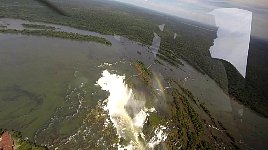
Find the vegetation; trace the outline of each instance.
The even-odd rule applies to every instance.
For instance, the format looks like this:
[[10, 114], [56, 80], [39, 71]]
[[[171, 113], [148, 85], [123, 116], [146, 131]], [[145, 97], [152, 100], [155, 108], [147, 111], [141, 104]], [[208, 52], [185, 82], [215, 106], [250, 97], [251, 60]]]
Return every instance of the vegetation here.
[[54, 30], [57, 29], [55, 27], [43, 25], [33, 24], [23, 24], [22, 23], [23, 27], [27, 28], [38, 29]]
[[45, 150], [49, 149], [43, 146], [40, 146], [26, 139], [22, 139], [22, 137], [20, 133], [18, 132], [17, 134], [15, 130], [15, 134], [13, 131], [12, 135], [15, 141], [15, 147], [17, 144], [17, 146], [16, 150]]
[[162, 63], [159, 59], [155, 59], [154, 62], [159, 64], [162, 65], [163, 65], [163, 61]]
[[[268, 67], [267, 69], [268, 64], [268, 60], [267, 58], [268, 54], [267, 50], [268, 44], [268, 40], [265, 40], [254, 37], [251, 37], [250, 47], [248, 55], [247, 69], [246, 82], [246, 87], [249, 83], [253, 88], [254, 86], [255, 91], [253, 91], [258, 93], [258, 95], [263, 95], [266, 99], [266, 107], [268, 104], [268, 100], [267, 102], [268, 96]], [[257, 102], [259, 99], [255, 98]], [[267, 110], [268, 112], [268, 109], [266, 109]]]
[[48, 148], [42, 146], [38, 146], [35, 144], [27, 140], [24, 140], [20, 139], [16, 142], [19, 142], [16, 144], [19, 144], [19, 147], [15, 149], [18, 150], [47, 150]]
[[[201, 105], [200, 103], [200, 106], [203, 110], [209, 117], [214, 125], [216, 125], [215, 119], [213, 118], [210, 112], [205, 106], [206, 105], [202, 103]], [[222, 124], [221, 123], [221, 125], [222, 125]]]
[[264, 93], [261, 92], [264, 90], [259, 88], [261, 87], [257, 87], [256, 84], [252, 83], [252, 81], [248, 79], [244, 79], [242, 76], [233, 65], [226, 61], [222, 60], [222, 62], [224, 65], [226, 69], [228, 80], [228, 84], [229, 94], [247, 106], [259, 113], [267, 117], [268, 117], [268, 103]]
[[[199, 104], [199, 101], [193, 96], [191, 92], [180, 85], [177, 81], [173, 80], [169, 80], [169, 82], [174, 84], [177, 88], [177, 92], [181, 94], [175, 94], [181, 96], [183, 100], [182, 101], [184, 108], [189, 112], [185, 113], [188, 114], [191, 119], [193, 126], [189, 126], [194, 128], [195, 130], [187, 134], [188, 136], [193, 138], [188, 142], [191, 143], [195, 143], [192, 141], [200, 141], [200, 139], [204, 139], [197, 145], [196, 145], [194, 149], [213, 149], [218, 148], [220, 149], [224, 147], [228, 149], [239, 149], [233, 136], [224, 128], [222, 123], [213, 118], [211, 114], [204, 104]], [[216, 132], [212, 131], [208, 125], [212, 125], [217, 128], [221, 131]], [[193, 149], [193, 147], [188, 147], [188, 149]], [[196, 135], [192, 134], [195, 133]], [[205, 114], [203, 112], [204, 110]], [[206, 137], [211, 137], [209, 138]]]
[[[161, 102], [161, 109], [156, 111], [157, 113], [150, 114], [147, 121], [144, 126], [143, 131], [147, 140], [154, 134], [151, 131], [156, 129], [159, 125], [159, 124], [167, 126], [168, 130], [168, 136], [164, 143], [165, 143], [167, 149], [204, 149], [220, 149], [224, 147], [228, 149], [236, 149], [237, 147], [233, 138], [228, 132], [216, 132], [207, 126], [207, 122], [210, 118], [203, 122], [204, 118], [202, 118], [196, 111], [200, 109], [197, 105], [197, 101], [194, 97], [191, 92], [181, 86], [177, 81], [173, 80], [168, 80], [173, 88], [165, 91], [166, 99]], [[166, 104], [168, 109], [169, 110], [161, 110]], [[161, 149], [161, 145], [155, 148], [157, 149]], [[221, 128], [221, 127], [215, 124], [216, 127]], [[193, 107], [194, 104], [197, 107]], [[207, 110], [207, 111], [209, 115], [209, 111]]]
[[147, 68], [145, 67], [144, 63], [140, 61], [137, 61], [133, 63], [134, 67], [136, 70], [141, 79], [147, 84], [149, 84], [151, 81], [151, 79], [153, 75], [151, 71]]
[[82, 35], [75, 33], [71, 33], [59, 31], [47, 30], [30, 30], [26, 29], [22, 30], [10, 29], [0, 29], [0, 33], [8, 33], [15, 34], [32, 35], [41, 36], [54, 37], [66, 39], [68, 39], [80, 41], [91, 41], [108, 45], [112, 45], [110, 44], [112, 43], [104, 38], [94, 36], [86, 35]]
[[167, 128], [168, 126], [168, 136], [165, 142], [167, 149], [175, 149], [179, 147], [182, 149], [205, 149], [208, 147], [214, 147], [213, 144], [206, 140], [201, 139], [202, 134], [204, 129], [201, 121], [198, 115], [189, 104], [188, 98], [183, 96], [184, 94], [179, 92], [179, 90], [175, 88], [171, 90], [170, 96], [168, 96], [168, 100], [170, 98], [172, 99], [170, 103], [168, 103], [168, 108], [170, 108], [169, 113], [163, 116], [164, 112], [157, 112], [157, 114], [151, 114], [148, 118], [143, 131], [146, 137], [150, 138], [153, 130], [159, 126], [159, 124], [164, 124], [164, 125], [168, 123]]
[[179, 60], [179, 58], [176, 59], [178, 60], [174, 59], [177, 57], [173, 57], [169, 58], [166, 56], [162, 54], [157, 54], [157, 58], [158, 57], [163, 60], [174, 66], [179, 67], [181, 67], [179, 66], [184, 64]]
[[187, 89], [182, 87], [177, 81], [173, 80], [169, 80], [169, 82], [174, 82], [175, 85], [176, 83], [176, 87], [177, 85], [182, 92], [183, 93], [188, 97], [197, 105], [197, 100], [196, 99], [191, 92]]
[[[204, 123], [202, 122], [200, 117], [194, 109], [190, 103], [192, 102], [197, 103], [197, 101], [194, 97], [190, 91], [182, 87], [179, 83], [174, 80], [168, 80], [171, 85], [171, 89], [165, 91], [165, 99], [161, 99], [161, 102], [158, 107], [157, 112], [151, 113], [150, 114], [143, 128], [143, 132], [145, 136], [145, 139], [151, 139], [154, 134], [152, 131], [156, 130], [161, 125], [167, 127], [166, 133], [168, 134], [167, 138], [164, 143], [165, 143], [167, 149], [214, 149], [218, 146], [215, 144], [214, 139], [206, 138], [211, 136], [207, 128], [204, 127]], [[134, 67], [139, 75], [140, 77], [139, 79], [149, 86], [143, 87], [142, 93], [146, 95], [147, 99], [146, 103], [150, 103], [154, 99], [157, 97], [151, 99], [147, 97], [158, 96], [153, 93], [154, 89], [151, 85], [151, 82], [148, 82], [147, 77], [151, 77], [151, 71], [145, 67], [145, 65], [141, 62], [138, 61], [134, 63]], [[156, 146], [156, 149], [162, 149], [160, 145]], [[135, 85], [133, 89], [134, 91], [136, 86], [138, 90], [140, 88]], [[224, 133], [222, 137], [227, 137]], [[216, 135], [218, 139], [222, 139]], [[231, 145], [230, 143], [228, 144], [224, 143], [227, 145]]]

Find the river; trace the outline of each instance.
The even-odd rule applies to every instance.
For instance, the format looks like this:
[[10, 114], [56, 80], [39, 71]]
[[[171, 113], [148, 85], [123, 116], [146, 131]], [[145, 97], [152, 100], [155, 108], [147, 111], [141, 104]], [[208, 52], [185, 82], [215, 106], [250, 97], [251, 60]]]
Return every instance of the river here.
[[[260, 149], [264, 149], [267, 142], [267, 135], [268, 119], [262, 117], [232, 99], [226, 94], [222, 90], [213, 80], [197, 71], [186, 62], [181, 60], [184, 65], [179, 68], [172, 66], [165, 62], [162, 65], [154, 62], [155, 54], [149, 48], [149, 46], [143, 46], [126, 38], [117, 36], [103, 35], [97, 33], [75, 29], [74, 28], [42, 23], [37, 23], [56, 27], [58, 31], [73, 32], [82, 34], [100, 36], [112, 42], [112, 46], [108, 46], [92, 42], [81, 42], [54, 38], [31, 36], [4, 34], [0, 34], [0, 121], [0, 126], [3, 128], [14, 129], [22, 131], [23, 135], [35, 140], [49, 144], [47, 137], [58, 139], [68, 137], [77, 131], [83, 121], [82, 119], [85, 115], [88, 109], [98, 104], [99, 100], [107, 98], [107, 94], [103, 93], [100, 87], [95, 85], [102, 75], [103, 70], [107, 70], [113, 74], [129, 76], [133, 75], [133, 70], [130, 66], [131, 61], [142, 60], [155, 73], [166, 78], [173, 78], [179, 81], [183, 86], [191, 91], [195, 97], [199, 99], [200, 103], [205, 103], [210, 112], [216, 119], [220, 120], [223, 124], [235, 137], [243, 145], [247, 148]], [[29, 23], [28, 21], [6, 18], [1, 18], [0, 22], [5, 23], [9, 28], [22, 29], [21, 23]], [[52, 137], [56, 132], [60, 137]]]

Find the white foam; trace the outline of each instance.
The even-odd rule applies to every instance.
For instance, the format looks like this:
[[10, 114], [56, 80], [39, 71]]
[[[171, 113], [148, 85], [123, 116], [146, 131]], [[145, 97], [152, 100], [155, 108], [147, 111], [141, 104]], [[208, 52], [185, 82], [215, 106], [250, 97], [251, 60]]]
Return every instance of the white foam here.
[[98, 68], [108, 67], [113, 65], [114, 64], [104, 63], [100, 65], [99, 64]]
[[134, 117], [133, 121], [134, 119], [134, 125], [138, 127], [142, 128], [145, 122], [147, 117], [147, 113], [143, 110], [142, 110]]
[[167, 136], [167, 134], [163, 131], [167, 129], [166, 127], [161, 125], [162, 126], [158, 127], [155, 131], [154, 130], [155, 136], [151, 138], [148, 144], [147, 144], [149, 148], [153, 148], [152, 149], [161, 142], [166, 140]]
[[218, 37], [214, 40], [214, 45], [210, 49], [211, 56], [214, 58], [217, 58], [225, 60], [231, 63], [240, 73], [245, 78], [246, 72], [247, 60], [250, 40], [251, 28], [252, 16], [252, 12], [246, 10], [235, 8], [219, 8], [221, 9], [216, 9], [209, 13], [215, 16], [215, 20], [216, 24], [219, 28], [217, 34]]
[[122, 40], [121, 39], [121, 36], [117, 35], [114, 35], [114, 38], [118, 41]]
[[[107, 100], [103, 102], [106, 103], [104, 110], [107, 110], [110, 117], [110, 119], [117, 131], [119, 138], [122, 137], [130, 141], [131, 141], [127, 146], [123, 146], [119, 145], [118, 149], [144, 149], [145, 145], [138, 139], [140, 134], [144, 139], [144, 134], [141, 132], [149, 112], [154, 112], [155, 110], [154, 108], [148, 109], [144, 106], [145, 104], [144, 100], [135, 100], [132, 90], [128, 88], [124, 82], [125, 76], [120, 76], [115, 74], [111, 74], [106, 70], [102, 72], [102, 76], [97, 82], [98, 85], [101, 86], [102, 90], [108, 91], [110, 94]], [[134, 118], [132, 119], [128, 113], [126, 108], [133, 110], [134, 114], [133, 113]]]

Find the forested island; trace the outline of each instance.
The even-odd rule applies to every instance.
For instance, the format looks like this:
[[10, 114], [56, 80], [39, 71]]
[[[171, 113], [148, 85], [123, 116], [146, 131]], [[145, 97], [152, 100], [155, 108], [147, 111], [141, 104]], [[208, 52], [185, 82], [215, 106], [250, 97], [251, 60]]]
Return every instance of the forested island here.
[[112, 45], [110, 44], [112, 43], [104, 38], [88, 35], [83, 35], [75, 33], [70, 33], [61, 31], [45, 30], [33, 30], [25, 29], [21, 30], [13, 29], [0, 29], [0, 33], [9, 33], [14, 34], [31, 35], [41, 36], [54, 37], [58, 38], [69, 39], [79, 41], [90, 41], [99, 43], [108, 45]]

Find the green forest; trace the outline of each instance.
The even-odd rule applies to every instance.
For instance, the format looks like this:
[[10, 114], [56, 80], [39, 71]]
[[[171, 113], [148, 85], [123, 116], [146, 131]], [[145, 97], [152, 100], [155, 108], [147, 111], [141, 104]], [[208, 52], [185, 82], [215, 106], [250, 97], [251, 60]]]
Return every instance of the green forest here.
[[251, 81], [244, 78], [233, 65], [228, 62], [224, 60], [221, 60], [224, 65], [226, 69], [228, 80], [228, 87], [229, 91], [228, 91], [230, 95], [255, 111], [267, 117], [268, 117], [268, 106], [267, 99], [260, 89], [256, 87], [254, 83]]

